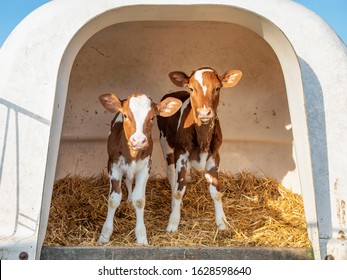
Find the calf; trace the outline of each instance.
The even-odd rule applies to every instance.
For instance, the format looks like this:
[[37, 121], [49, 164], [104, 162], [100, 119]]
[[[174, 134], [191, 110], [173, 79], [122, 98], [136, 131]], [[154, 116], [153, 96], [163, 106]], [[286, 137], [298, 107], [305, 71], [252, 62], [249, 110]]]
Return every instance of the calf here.
[[[182, 104], [180, 100], [169, 97], [156, 104], [150, 98], [143, 94], [133, 94], [123, 101], [119, 100], [115, 94], [104, 94], [99, 97], [101, 104], [110, 112], [116, 114], [111, 124], [111, 130], [108, 140], [108, 170], [110, 181], [110, 190], [108, 204], [108, 213], [99, 238], [99, 242], [108, 242], [113, 231], [113, 221], [115, 212], [122, 199], [121, 182], [123, 175], [125, 175], [125, 181], [128, 191], [128, 200], [131, 201], [136, 211], [136, 224], [135, 233], [138, 244], [147, 244], [146, 229], [144, 223], [145, 189], [151, 166], [151, 157], [153, 145], [151, 132], [155, 116], [158, 115], [165, 117], [170, 116], [176, 112]], [[135, 186], [132, 192], [132, 184], [135, 177]]]
[[226, 220], [221, 200], [222, 196], [222, 189], [218, 182], [218, 178], [220, 159], [219, 151], [222, 141], [222, 134], [220, 124], [217, 115], [217, 108], [219, 101], [219, 95], [221, 87], [232, 87], [236, 85], [240, 79], [242, 74], [239, 70], [230, 70], [220, 77], [215, 70], [208, 68], [202, 68], [197, 70], [189, 77], [184, 72], [171, 72], [169, 76], [171, 80], [176, 86], [190, 88], [190, 93], [184, 91], [167, 94], [162, 98], [174, 97], [180, 99], [183, 103], [181, 110], [168, 118], [162, 118], [158, 117], [158, 125], [160, 132], [160, 140], [163, 152], [166, 157], [167, 165], [167, 176], [172, 189], [172, 209], [167, 228], [167, 232], [173, 232], [177, 230], [180, 220], [180, 207], [183, 196], [186, 190], [186, 174], [191, 166], [200, 170], [205, 170], [205, 177], [210, 182], [209, 191], [215, 207], [215, 220], [219, 229], [222, 230], [227, 228]]

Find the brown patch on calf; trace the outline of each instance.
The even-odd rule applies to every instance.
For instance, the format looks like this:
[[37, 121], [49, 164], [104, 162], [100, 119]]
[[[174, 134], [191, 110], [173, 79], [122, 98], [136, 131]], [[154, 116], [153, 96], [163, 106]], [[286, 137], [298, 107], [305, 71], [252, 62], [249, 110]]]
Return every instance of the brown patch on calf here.
[[134, 117], [132, 111], [130, 110], [129, 103], [129, 98], [122, 102], [123, 107], [121, 112], [123, 117], [123, 129], [127, 140], [129, 141], [129, 138], [135, 133], [136, 129], [136, 122], [134, 121]]
[[120, 181], [115, 179], [111, 179], [111, 184], [112, 186], [110, 192], [111, 195], [113, 191], [114, 192], [118, 194], [122, 193], [121, 192], [121, 190]]
[[172, 153], [168, 154], [166, 156], [167, 165], [175, 164], [174, 163], [174, 154]]
[[174, 198], [178, 200], [181, 200], [183, 196], [183, 195], [181, 191], [176, 191], [174, 194]]
[[218, 200], [219, 202], [222, 198], [223, 194], [222, 192], [218, 192], [214, 197], [214, 199]]
[[144, 208], [145, 204], [145, 201], [142, 199], [137, 200], [135, 202], [135, 206], [138, 208]]
[[215, 186], [219, 185], [218, 184], [218, 178], [214, 177], [211, 175], [207, 173], [206, 175], [205, 173], [205, 178], [206, 178], [208, 182]]
[[108, 206], [113, 209], [117, 206], [116, 205], [114, 201], [110, 198], [109, 198], [108, 202]]

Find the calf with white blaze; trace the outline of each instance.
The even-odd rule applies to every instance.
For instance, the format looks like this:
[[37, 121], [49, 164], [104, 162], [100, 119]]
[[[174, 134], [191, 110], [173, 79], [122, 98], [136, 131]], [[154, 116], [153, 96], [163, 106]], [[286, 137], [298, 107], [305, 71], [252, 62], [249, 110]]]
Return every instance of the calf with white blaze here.
[[163, 99], [170, 97], [174, 97], [180, 99], [183, 103], [181, 110], [168, 118], [162, 118], [158, 117], [158, 125], [160, 132], [160, 143], [167, 162], [167, 174], [172, 190], [172, 208], [167, 229], [168, 232], [173, 232], [177, 230], [180, 222], [180, 209], [182, 198], [186, 190], [186, 175], [190, 167], [206, 171], [205, 176], [209, 183], [209, 191], [215, 207], [215, 220], [219, 230], [227, 229], [227, 224], [222, 204], [222, 190], [219, 184], [218, 179], [220, 159], [219, 150], [222, 143], [222, 133], [217, 113], [217, 108], [219, 101], [219, 92], [222, 87], [232, 87], [236, 85], [243, 74], [238, 70], [230, 70], [220, 77], [212, 68], [202, 68], [193, 72], [191, 76], [187, 76], [185, 73], [176, 71], [169, 74], [170, 79], [176, 86], [189, 88], [191, 92], [180, 91], [165, 95]]
[[[167, 117], [177, 112], [182, 104], [180, 100], [171, 97], [167, 98], [156, 104], [146, 95], [137, 93], [130, 95], [127, 99], [120, 101], [116, 95], [111, 93], [102, 95], [98, 98], [102, 104], [110, 113], [117, 113], [111, 123], [111, 130], [108, 139], [108, 170], [110, 181], [110, 188], [107, 217], [99, 237], [99, 242], [108, 242], [113, 231], [113, 221], [115, 212], [119, 205], [122, 199], [121, 182], [124, 174], [128, 193], [128, 201], [131, 201], [136, 211], [136, 224], [135, 233], [138, 244], [148, 244], [144, 219], [145, 196], [146, 186], [151, 167], [151, 157], [153, 146], [153, 142], [151, 134], [155, 116], [159, 115], [163, 117]], [[133, 191], [132, 186], [135, 178], [135, 186]]]

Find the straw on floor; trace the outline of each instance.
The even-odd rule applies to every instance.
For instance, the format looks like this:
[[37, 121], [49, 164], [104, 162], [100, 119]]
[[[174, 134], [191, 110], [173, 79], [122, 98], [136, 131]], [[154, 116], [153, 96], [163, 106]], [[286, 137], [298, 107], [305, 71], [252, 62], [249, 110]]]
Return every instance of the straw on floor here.
[[[166, 179], [158, 177], [153, 177], [148, 181], [146, 193], [145, 221], [149, 246], [219, 246], [228, 247], [233, 246], [258, 247], [310, 247], [310, 242], [308, 238], [304, 213], [302, 197], [289, 191], [271, 178], [258, 177], [250, 172], [244, 172], [234, 175], [224, 173], [220, 174], [220, 181], [225, 190], [223, 200], [224, 209], [230, 228], [225, 231], [219, 231], [215, 225], [213, 204], [208, 191], [208, 185], [202, 173], [193, 171], [183, 201], [180, 226], [177, 232], [169, 234], [165, 231], [170, 213], [171, 203], [171, 190]], [[106, 217], [109, 186], [108, 177], [104, 174], [92, 177], [87, 177], [70, 176], [55, 182], [45, 243], [50, 246], [91, 246], [100, 245], [97, 240]], [[127, 197], [126, 187], [122, 186], [123, 194], [123, 201], [116, 212], [114, 223], [114, 232], [110, 239], [109, 246], [136, 246], [134, 230], [136, 218], [132, 205], [126, 201]]]

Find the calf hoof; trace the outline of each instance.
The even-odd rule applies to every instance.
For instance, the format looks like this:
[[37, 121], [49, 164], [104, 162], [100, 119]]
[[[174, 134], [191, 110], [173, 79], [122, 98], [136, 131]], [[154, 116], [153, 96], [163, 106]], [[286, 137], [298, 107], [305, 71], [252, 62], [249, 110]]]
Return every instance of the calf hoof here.
[[101, 234], [98, 239], [98, 242], [103, 243], [108, 243], [110, 239], [110, 237], [108, 237], [108, 238]]
[[178, 229], [178, 224], [169, 224], [167, 227], [166, 231], [168, 232], [168, 233], [177, 231]]
[[141, 226], [137, 227], [135, 230], [136, 241], [138, 245], [148, 245], [146, 230], [145, 224]]
[[220, 230], [227, 230], [228, 228], [228, 226], [224, 223], [220, 224], [218, 226], [219, 231]]
[[220, 221], [216, 223], [219, 230], [226, 230], [230, 227], [228, 227], [228, 223], [225, 218]]
[[180, 221], [180, 213], [177, 211], [172, 211], [172, 212], [169, 219], [168, 224], [166, 231], [169, 232], [173, 232], [177, 231]]
[[137, 245], [148, 245], [148, 242], [146, 237], [142, 238], [138, 238], [137, 241]]

